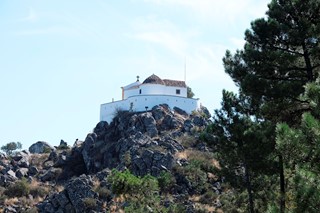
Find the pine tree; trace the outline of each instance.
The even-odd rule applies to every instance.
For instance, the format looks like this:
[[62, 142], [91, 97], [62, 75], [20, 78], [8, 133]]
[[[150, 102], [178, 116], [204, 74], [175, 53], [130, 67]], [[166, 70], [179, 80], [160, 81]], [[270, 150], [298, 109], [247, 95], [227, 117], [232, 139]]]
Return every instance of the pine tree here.
[[246, 190], [248, 207], [246, 211], [255, 212], [255, 191], [257, 191], [257, 187], [253, 186], [253, 183], [257, 181], [257, 177], [267, 172], [270, 163], [268, 157], [273, 149], [274, 144], [270, 143], [271, 133], [273, 133], [273, 126], [266, 122], [259, 120], [256, 116], [250, 115], [250, 108], [249, 101], [243, 96], [241, 94], [238, 96], [231, 92], [223, 91], [222, 109], [216, 110], [212, 126], [208, 129], [217, 137], [216, 145], [219, 161], [221, 164], [222, 169], [221, 173], [232, 186], [240, 192]]
[[288, 203], [287, 205], [290, 212], [320, 212], [320, 182], [319, 178], [320, 170], [319, 164], [320, 158], [320, 116], [319, 112], [320, 100], [320, 84], [318, 83], [309, 83], [306, 87], [306, 93], [303, 98], [308, 100], [311, 104], [311, 111], [303, 114], [300, 125], [294, 128], [285, 123], [279, 123], [277, 126], [277, 150], [282, 154], [285, 170], [288, 188], [288, 194], [290, 194], [292, 198], [287, 197]]
[[251, 29], [245, 32], [245, 38], [246, 42], [243, 50], [238, 50], [233, 56], [228, 50], [223, 60], [226, 72], [229, 74], [239, 87], [242, 92], [252, 98], [252, 102], [256, 109], [260, 109], [265, 117], [277, 121], [289, 121], [300, 116], [305, 109], [303, 104], [296, 98], [304, 91], [303, 86], [307, 83], [315, 80], [320, 70], [320, 1], [316, 0], [292, 0], [288, 1], [280, 0], [272, 0], [266, 13], [267, 17], [258, 19], [251, 23]]
[[7, 143], [8, 144], [2, 146], [1, 149], [3, 151], [8, 155], [12, 155], [14, 152], [14, 151], [18, 150], [22, 148], [22, 144], [19, 142], [11, 142]]
[[[251, 28], [245, 32], [245, 38], [246, 42], [244, 48], [232, 55], [228, 50], [223, 60], [225, 70], [231, 77], [239, 88], [240, 93], [249, 101], [250, 107], [252, 114], [261, 116], [261, 120], [273, 122], [274, 126], [277, 122], [285, 122], [290, 126], [298, 124], [302, 114], [310, 110], [310, 105], [308, 101], [299, 97], [304, 91], [304, 85], [308, 82], [313, 82], [319, 76], [320, 66], [320, 0], [272, 0], [266, 13], [266, 17], [255, 20], [251, 24]], [[283, 163], [286, 159], [282, 152], [273, 151], [269, 158], [278, 156], [278, 170], [280, 186], [280, 212], [285, 212], [285, 207], [286, 190], [284, 167]], [[262, 154], [265, 151], [261, 149]]]

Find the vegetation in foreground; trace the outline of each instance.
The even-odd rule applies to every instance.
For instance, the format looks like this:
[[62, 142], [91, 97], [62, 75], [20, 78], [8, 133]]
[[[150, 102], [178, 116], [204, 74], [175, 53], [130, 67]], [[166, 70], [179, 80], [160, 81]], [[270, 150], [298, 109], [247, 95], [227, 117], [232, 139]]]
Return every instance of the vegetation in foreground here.
[[[233, 54], [228, 50], [223, 60], [226, 71], [239, 88], [238, 94], [224, 90], [221, 109], [215, 111], [212, 122], [204, 131], [200, 128], [193, 128], [194, 137], [181, 139], [180, 144], [184, 144], [185, 150], [176, 153], [178, 159], [185, 158], [187, 163], [181, 166], [174, 166], [170, 172], [163, 172], [157, 177], [149, 175], [135, 176], [128, 170], [119, 171], [113, 170], [106, 180], [108, 184], [101, 182], [94, 187], [104, 204], [99, 203], [96, 199], [86, 198], [82, 201], [88, 210], [94, 210], [99, 205], [103, 205], [111, 211], [142, 212], [188, 212], [188, 202], [192, 203], [194, 212], [282, 212], [320, 212], [319, 162], [320, 158], [320, 82], [319, 78], [320, 64], [320, 2], [316, 0], [272, 0], [265, 17], [253, 21], [250, 29], [245, 32], [245, 47]], [[22, 179], [6, 188], [0, 187], [0, 205], [20, 204], [32, 206], [27, 194], [43, 199], [49, 188], [33, 188], [32, 183]], [[199, 141], [206, 141], [211, 150], [205, 152], [194, 149]], [[8, 155], [14, 150], [7, 147]], [[131, 166], [130, 157], [126, 165]]]

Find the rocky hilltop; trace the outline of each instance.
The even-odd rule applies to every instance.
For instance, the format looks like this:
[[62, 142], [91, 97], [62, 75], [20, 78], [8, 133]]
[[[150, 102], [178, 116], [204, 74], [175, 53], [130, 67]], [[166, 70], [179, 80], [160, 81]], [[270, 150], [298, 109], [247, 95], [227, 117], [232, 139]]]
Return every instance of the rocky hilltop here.
[[221, 188], [219, 178], [214, 175], [214, 171], [220, 167], [214, 159], [213, 154], [201, 140], [199, 136], [201, 132], [210, 122], [211, 115], [205, 107], [191, 115], [178, 108], [171, 109], [166, 105], [159, 105], [146, 112], [137, 113], [125, 111], [118, 111], [116, 116], [110, 124], [103, 121], [98, 123], [91, 134], [90, 132], [84, 141], [78, 140], [71, 146], [62, 140], [58, 147], [53, 147], [45, 142], [38, 142], [32, 145], [28, 150], [20, 151], [11, 156], [0, 154], [0, 209], [5, 212], [148, 212], [212, 212], [221, 206], [219, 199]]

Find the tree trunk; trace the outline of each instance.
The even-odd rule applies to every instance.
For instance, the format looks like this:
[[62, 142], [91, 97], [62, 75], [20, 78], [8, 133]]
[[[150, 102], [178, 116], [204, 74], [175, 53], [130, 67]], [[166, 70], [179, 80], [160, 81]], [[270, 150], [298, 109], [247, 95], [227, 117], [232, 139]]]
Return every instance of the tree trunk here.
[[250, 213], [254, 213], [254, 204], [252, 192], [251, 182], [250, 178], [250, 174], [248, 170], [246, 162], [244, 163], [245, 173], [245, 178], [246, 186], [248, 194], [249, 200], [249, 207]]
[[283, 160], [282, 155], [279, 155], [279, 165], [280, 181], [280, 194], [281, 192], [280, 197], [280, 213], [284, 213], [285, 211], [285, 182], [284, 175]]
[[302, 45], [304, 54], [303, 54], [306, 66], [308, 81], [311, 82], [314, 80], [313, 71], [311, 62], [310, 55], [305, 44]]

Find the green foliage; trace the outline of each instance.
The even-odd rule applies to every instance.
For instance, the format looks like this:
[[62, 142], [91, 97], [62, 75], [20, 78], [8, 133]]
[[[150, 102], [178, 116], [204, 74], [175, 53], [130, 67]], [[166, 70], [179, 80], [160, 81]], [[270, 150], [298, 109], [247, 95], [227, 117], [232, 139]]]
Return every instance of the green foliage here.
[[207, 180], [207, 176], [206, 172], [202, 170], [198, 162], [194, 160], [191, 160], [188, 165], [181, 167], [176, 167], [176, 172], [181, 175], [185, 177], [189, 184], [190, 192], [190, 194], [200, 194], [207, 190], [208, 186]]
[[172, 189], [176, 182], [175, 177], [169, 172], [165, 172], [163, 171], [158, 178], [158, 183], [161, 190], [161, 192], [170, 192], [171, 188]]
[[168, 188], [175, 183], [174, 177], [169, 173], [163, 172], [158, 179], [150, 175], [147, 175], [143, 177], [138, 177], [132, 174], [127, 170], [122, 172], [115, 170], [112, 170], [112, 174], [108, 176], [108, 180], [112, 185], [112, 192], [118, 196], [123, 195], [125, 199], [129, 205], [124, 208], [125, 212], [130, 212], [134, 213], [139, 212], [143, 213], [146, 212], [162, 212], [160, 213], [170, 212], [174, 213], [183, 212], [185, 210], [183, 205], [175, 204], [165, 207], [161, 204], [160, 190], [159, 185], [160, 185], [162, 191], [166, 192], [170, 189]]
[[8, 144], [2, 146], [1, 149], [3, 151], [8, 155], [12, 155], [14, 152], [14, 151], [22, 149], [22, 144], [19, 142], [11, 142], [7, 143]]
[[108, 177], [109, 182], [112, 184], [112, 191], [113, 193], [118, 195], [122, 194], [127, 195], [132, 195], [137, 194], [145, 196], [149, 196], [153, 195], [153, 193], [158, 191], [158, 183], [156, 178], [150, 175], [147, 175], [141, 178], [131, 174], [129, 170], [125, 170], [124, 172], [120, 172], [116, 170], [112, 170], [112, 175]]
[[194, 94], [192, 90], [188, 85], [187, 87], [187, 97], [189, 98], [193, 98], [195, 94]]
[[[260, 118], [259, 114], [255, 115], [252, 110], [250, 99], [246, 96], [242, 94], [237, 95], [231, 92], [223, 91], [223, 100], [221, 110], [216, 110], [213, 119], [213, 123], [201, 135], [201, 139], [205, 141], [210, 145], [217, 150], [217, 157], [222, 169], [217, 173], [224, 177], [237, 191], [237, 195], [242, 195], [247, 193], [247, 201], [238, 203], [243, 205], [241, 208], [253, 213], [257, 200], [253, 195], [255, 191], [264, 190], [264, 184], [252, 184], [258, 181], [260, 176], [277, 171], [269, 157], [274, 149], [273, 135], [274, 129], [273, 124]], [[240, 199], [241, 196], [234, 197]]]
[[4, 203], [7, 198], [6, 194], [5, 196], [4, 193], [6, 189], [5, 188], [0, 186], [0, 205], [4, 205]]
[[125, 199], [131, 204], [125, 208], [125, 212], [147, 212], [148, 207], [153, 208], [157, 210], [161, 207], [160, 202], [158, 180], [154, 177], [150, 175], [147, 175], [143, 177], [138, 177], [130, 173], [129, 169], [122, 172], [115, 170], [112, 170], [112, 175], [108, 176], [108, 180], [112, 185], [112, 192], [117, 195], [124, 195]]
[[319, 61], [320, 57], [319, 34], [320, 13], [319, 12], [320, 2], [316, 0], [306, 0], [284, 1], [272, 0], [267, 11], [267, 17], [258, 19], [251, 23], [251, 29], [247, 30], [245, 34], [245, 38], [246, 42], [243, 50], [239, 50], [233, 56], [228, 50], [223, 60], [225, 70], [232, 78], [240, 88], [243, 93], [250, 96], [253, 108], [261, 111], [266, 118], [276, 121], [296, 122], [296, 120], [301, 114], [301, 103], [297, 98], [304, 90], [303, 86], [308, 82], [314, 81], [317, 77], [319, 72]]
[[12, 184], [8, 186], [4, 192], [4, 194], [11, 198], [15, 197], [19, 197], [26, 196], [29, 194], [30, 190], [30, 186], [26, 179], [21, 179], [23, 180], [19, 180]]
[[318, 114], [320, 91], [320, 86], [319, 82], [307, 84], [305, 95], [301, 98], [310, 102], [311, 108], [312, 110], [303, 114], [301, 120], [300, 124], [292, 127], [285, 123], [279, 123], [277, 126], [277, 151], [283, 155], [284, 167], [287, 174], [287, 206], [291, 212], [318, 212], [320, 203], [320, 182], [318, 178], [320, 171], [318, 164], [320, 157], [320, 120], [314, 117], [320, 115]]
[[201, 203], [206, 204], [212, 204], [214, 200], [218, 198], [218, 196], [214, 191], [210, 190], [208, 191], [204, 194], [201, 196], [200, 201]]
[[[320, 173], [316, 162], [319, 162], [319, 124], [320, 112], [318, 103], [320, 99], [319, 86], [314, 84], [305, 86], [306, 83], [315, 81], [320, 74], [320, 0], [302, 0], [286, 1], [272, 0], [266, 13], [266, 17], [255, 20], [251, 24], [251, 28], [245, 32], [245, 43], [244, 48], [232, 54], [228, 50], [223, 60], [225, 70], [230, 76], [239, 88], [239, 96], [223, 91], [222, 109], [216, 112], [212, 128], [201, 135], [201, 139], [211, 142], [210, 145], [215, 146], [218, 152], [223, 174], [236, 190], [235, 197], [240, 199], [244, 191], [240, 188], [247, 188], [248, 195], [256, 203], [250, 205], [250, 212], [267, 210], [261, 205], [268, 206], [268, 212], [284, 212], [286, 207], [290, 212], [313, 212], [314, 206], [319, 206], [315, 195], [317, 191], [316, 183], [312, 177]], [[280, 187], [271, 196], [266, 188], [274, 188], [277, 183]], [[308, 97], [301, 96], [305, 90], [309, 93]], [[312, 201], [310, 208], [304, 205]], [[216, 138], [209, 138], [211, 132]], [[238, 167], [239, 171], [235, 173], [232, 172]], [[303, 114], [310, 109], [311, 113]], [[278, 122], [277, 129], [275, 132], [275, 127]]]

